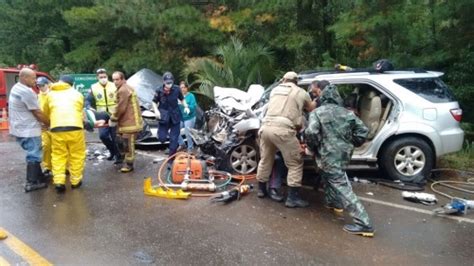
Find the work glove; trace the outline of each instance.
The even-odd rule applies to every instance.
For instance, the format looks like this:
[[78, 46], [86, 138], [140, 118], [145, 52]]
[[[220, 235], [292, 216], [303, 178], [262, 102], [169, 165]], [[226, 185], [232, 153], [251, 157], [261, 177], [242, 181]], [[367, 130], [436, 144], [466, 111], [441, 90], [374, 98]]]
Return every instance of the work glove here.
[[190, 111], [189, 107], [186, 107], [184, 108], [184, 112], [187, 116], [190, 112]]
[[112, 120], [109, 120], [108, 125], [110, 127], [116, 127], [117, 126], [117, 122]]
[[306, 147], [305, 150], [305, 154], [309, 156], [314, 156], [314, 152], [313, 152]]

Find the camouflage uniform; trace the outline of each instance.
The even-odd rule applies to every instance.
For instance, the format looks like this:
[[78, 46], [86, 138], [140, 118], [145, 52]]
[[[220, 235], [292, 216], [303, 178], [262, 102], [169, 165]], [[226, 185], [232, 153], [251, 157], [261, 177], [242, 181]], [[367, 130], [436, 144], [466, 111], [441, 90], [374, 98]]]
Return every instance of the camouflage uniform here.
[[321, 176], [326, 183], [325, 194], [326, 204], [334, 207], [347, 209], [357, 225], [372, 226], [367, 213], [355, 194], [353, 193], [351, 185], [346, 174], [345, 169], [350, 161], [354, 146], [359, 146], [363, 144], [368, 134], [368, 129], [356, 115], [342, 106], [343, 101], [334, 85], [329, 85], [323, 91], [321, 97], [321, 106], [311, 113], [309, 119], [309, 125], [305, 132], [305, 138], [309, 149], [315, 152], [318, 166], [321, 171]]

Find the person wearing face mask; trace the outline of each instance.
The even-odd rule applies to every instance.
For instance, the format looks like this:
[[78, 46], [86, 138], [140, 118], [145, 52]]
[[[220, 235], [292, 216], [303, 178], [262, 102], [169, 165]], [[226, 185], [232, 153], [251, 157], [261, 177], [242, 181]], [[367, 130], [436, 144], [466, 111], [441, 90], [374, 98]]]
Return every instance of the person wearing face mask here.
[[[48, 178], [52, 176], [51, 151], [52, 153], [51, 142], [51, 133], [47, 128], [43, 128], [41, 136], [42, 142], [43, 158], [42, 162], [43, 168], [43, 174]], [[36, 79], [36, 83], [40, 91], [38, 95], [39, 106], [42, 111], [44, 111], [44, 105], [46, 101], [46, 97], [50, 90], [50, 81], [45, 77], [40, 77]]]
[[[91, 91], [86, 100], [85, 106], [88, 109], [95, 107], [97, 112], [106, 112], [109, 116], [115, 113], [117, 104], [117, 89], [114, 83], [110, 82], [105, 68], [101, 68], [96, 71], [98, 82], [91, 86]], [[109, 122], [109, 127], [99, 128], [99, 135], [101, 140], [110, 152], [110, 156], [106, 159], [110, 161], [115, 159], [114, 164], [121, 164], [123, 160], [118, 149], [116, 142], [116, 126], [113, 122]]]
[[159, 141], [163, 142], [166, 141], [169, 131], [169, 156], [175, 155], [178, 145], [178, 140], [180, 133], [180, 124], [182, 120], [182, 115], [180, 110], [179, 103], [183, 104], [183, 114], [187, 115], [190, 114], [190, 110], [179, 87], [174, 84], [174, 78], [171, 72], [165, 72], [163, 75], [163, 86], [160, 86], [156, 91], [153, 101], [154, 110], [158, 120], [160, 118], [158, 134]]

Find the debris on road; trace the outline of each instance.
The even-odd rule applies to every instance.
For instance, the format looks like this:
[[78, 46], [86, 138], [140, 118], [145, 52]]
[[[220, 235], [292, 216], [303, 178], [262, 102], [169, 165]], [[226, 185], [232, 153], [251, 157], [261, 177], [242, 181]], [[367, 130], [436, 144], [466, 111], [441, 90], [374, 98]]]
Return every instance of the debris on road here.
[[402, 196], [405, 200], [426, 205], [432, 205], [436, 204], [438, 200], [437, 199], [435, 195], [427, 193], [421, 192], [416, 192], [402, 191]]

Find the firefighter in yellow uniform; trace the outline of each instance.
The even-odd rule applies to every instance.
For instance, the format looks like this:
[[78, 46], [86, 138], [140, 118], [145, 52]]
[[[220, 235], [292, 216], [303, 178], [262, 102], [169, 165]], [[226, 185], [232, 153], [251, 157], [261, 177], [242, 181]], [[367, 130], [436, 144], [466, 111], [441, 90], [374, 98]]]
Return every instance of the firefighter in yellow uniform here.
[[[43, 129], [41, 137], [42, 139], [42, 145], [43, 157], [42, 161], [43, 167], [43, 173], [45, 177], [49, 179], [52, 175], [51, 152], [52, 152], [51, 145], [51, 136], [49, 130]], [[44, 111], [44, 104], [46, 100], [47, 95], [50, 89], [50, 81], [45, 77], [39, 77], [36, 82], [37, 85], [40, 90], [38, 97], [39, 105], [41, 110]]]
[[[108, 80], [108, 76], [106, 70], [101, 68], [96, 71], [98, 82], [91, 86], [91, 91], [86, 100], [86, 108], [95, 108], [97, 112], [106, 112], [110, 116], [115, 113], [117, 102], [117, 89], [115, 85]], [[116, 127], [114, 126], [99, 128], [99, 136], [104, 145], [106, 146], [110, 153], [110, 155], [107, 160], [115, 160], [115, 164], [121, 164], [123, 160], [122, 160], [116, 141]]]
[[68, 76], [62, 76], [59, 82], [53, 84], [44, 104], [44, 113], [51, 120], [50, 127], [52, 146], [52, 163], [53, 181], [57, 192], [62, 194], [65, 190], [66, 178], [66, 166], [69, 165], [70, 181], [72, 189], [79, 188], [82, 184], [82, 180], [86, 154], [85, 135], [83, 128], [83, 112], [84, 100], [82, 94], [77, 91], [72, 87], [73, 81], [72, 77]]

